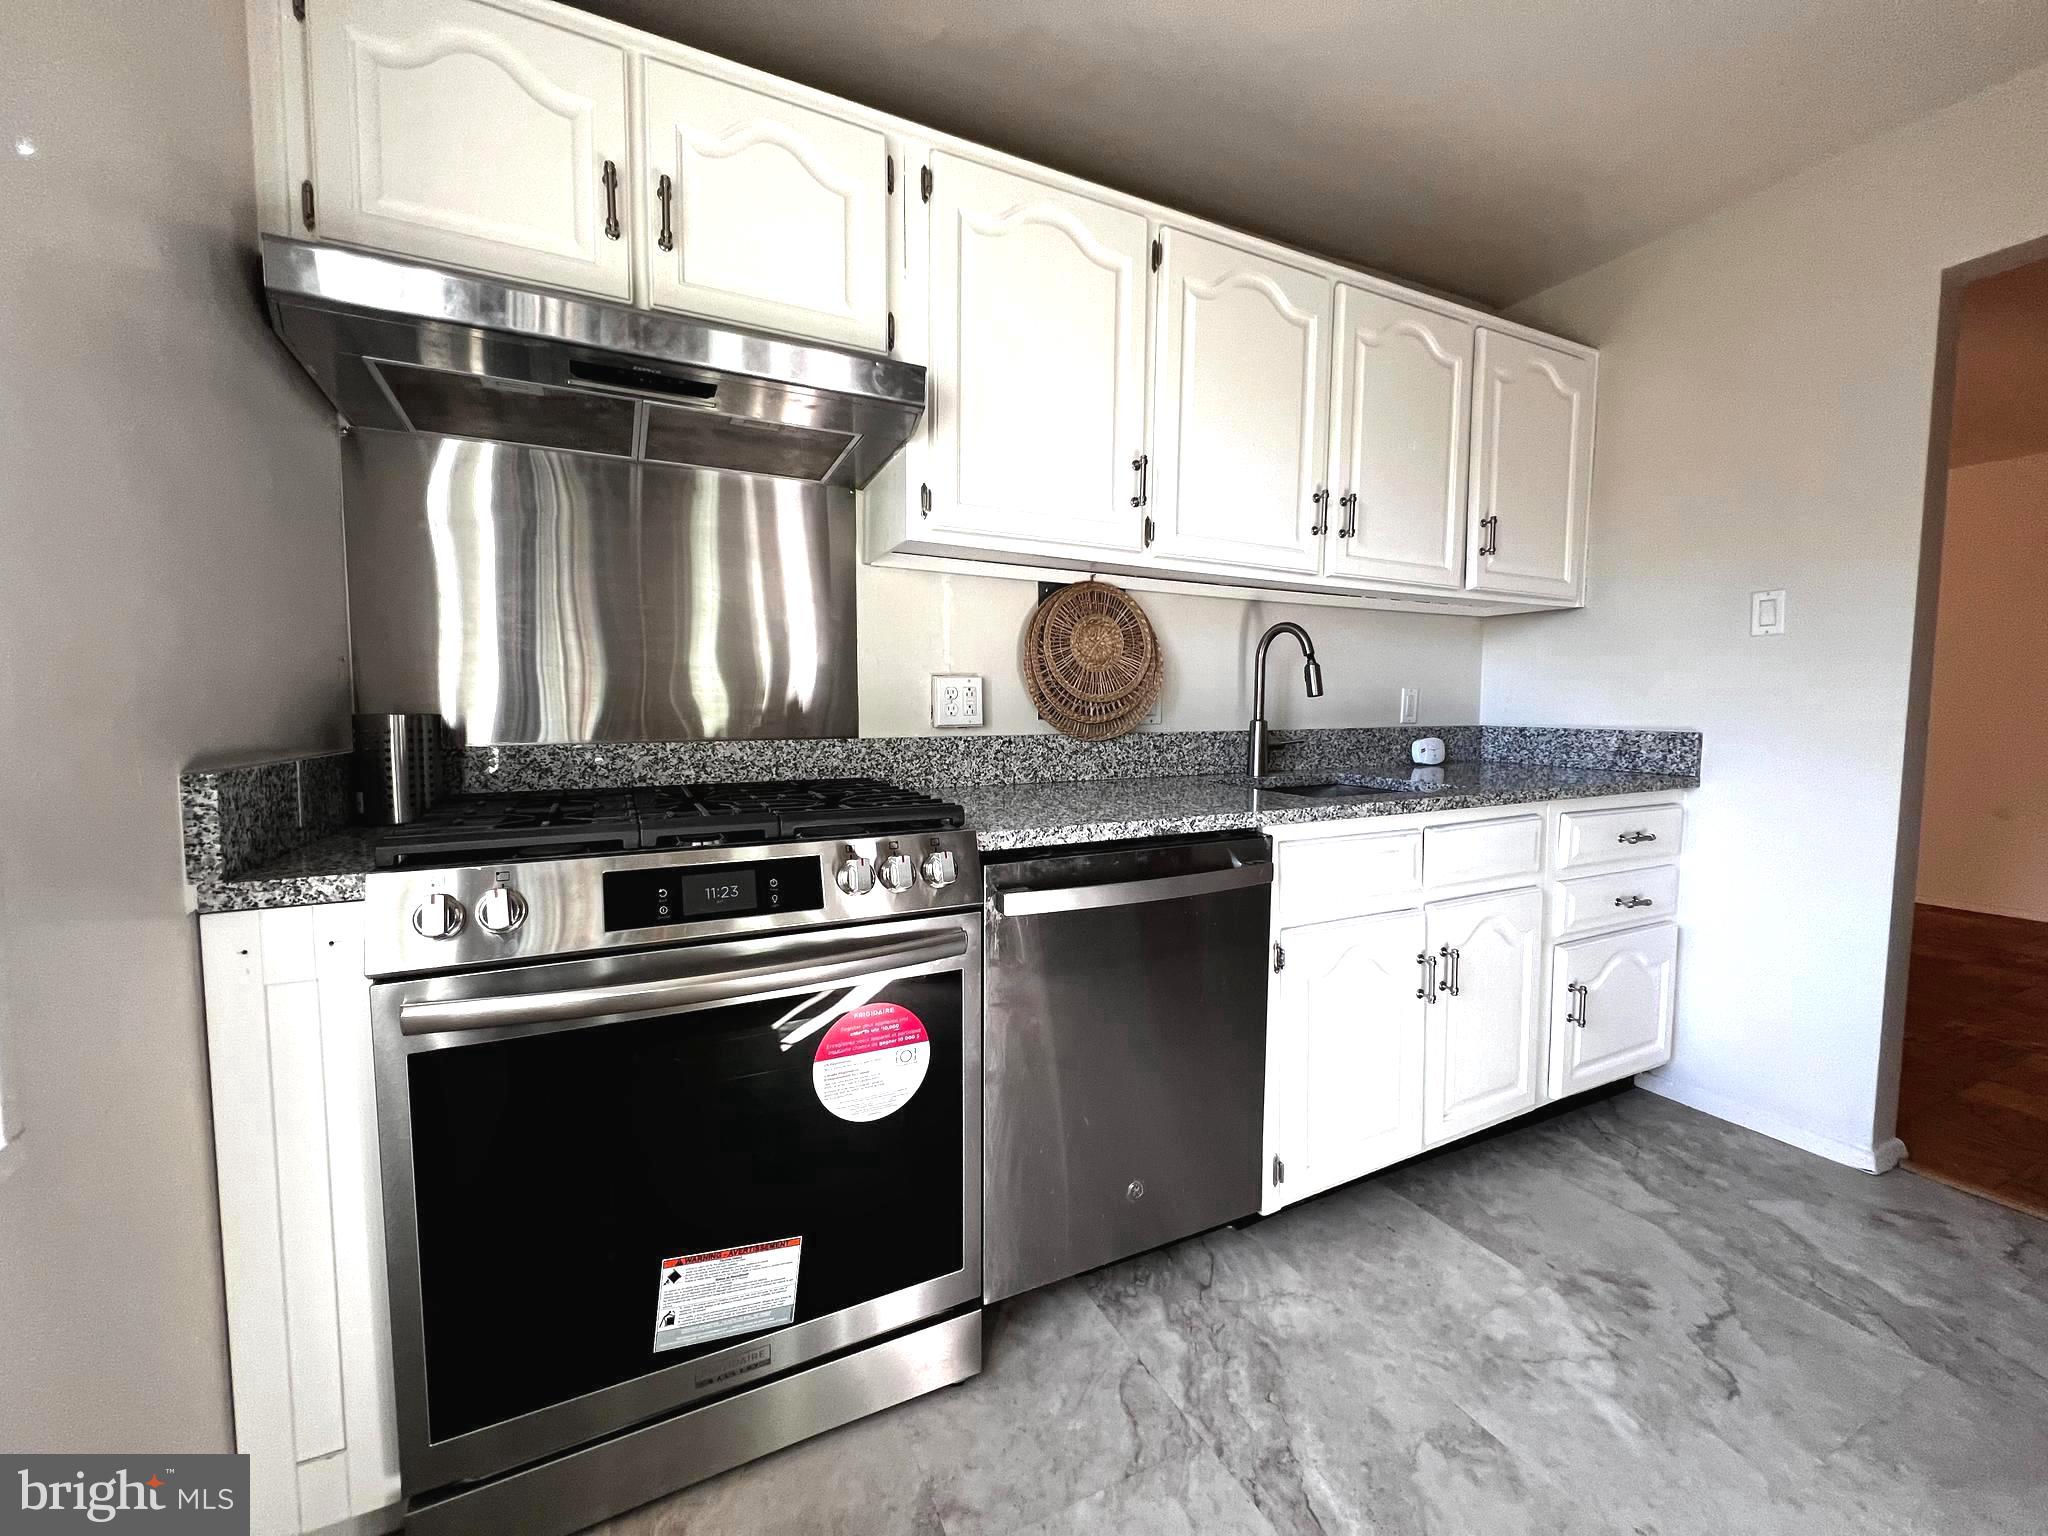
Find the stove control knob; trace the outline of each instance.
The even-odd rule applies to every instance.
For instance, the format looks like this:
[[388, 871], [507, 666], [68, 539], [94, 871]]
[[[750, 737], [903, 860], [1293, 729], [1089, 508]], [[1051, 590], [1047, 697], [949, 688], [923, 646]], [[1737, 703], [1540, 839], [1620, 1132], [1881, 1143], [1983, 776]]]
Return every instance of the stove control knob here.
[[936, 849], [926, 855], [921, 866], [921, 872], [926, 883], [934, 889], [941, 889], [954, 883], [957, 877], [957, 866], [955, 854], [950, 850]]
[[872, 860], [856, 855], [851, 855], [842, 862], [837, 872], [837, 882], [841, 890], [850, 896], [864, 896], [873, 889], [875, 882], [875, 869]]
[[901, 893], [910, 889], [915, 884], [915, 873], [911, 858], [906, 854], [898, 852], [889, 855], [882, 860], [879, 867], [879, 881], [888, 891]]
[[445, 940], [455, 937], [464, 927], [467, 914], [462, 903], [448, 892], [436, 891], [429, 894], [412, 912], [411, 923], [417, 933], [428, 939]]
[[493, 934], [502, 937], [507, 937], [522, 925], [528, 913], [528, 903], [517, 891], [507, 886], [497, 885], [477, 899], [474, 915], [479, 926]]

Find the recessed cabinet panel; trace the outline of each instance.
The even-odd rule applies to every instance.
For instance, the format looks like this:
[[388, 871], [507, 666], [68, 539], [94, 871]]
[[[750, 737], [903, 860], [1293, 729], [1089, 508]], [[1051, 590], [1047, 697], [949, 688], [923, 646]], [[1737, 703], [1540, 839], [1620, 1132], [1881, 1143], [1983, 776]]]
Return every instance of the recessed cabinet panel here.
[[1378, 582], [1455, 589], [1463, 584], [1470, 375], [1473, 353], [1472, 325], [1376, 292], [1340, 284], [1337, 291], [1335, 402], [1330, 478], [1335, 498], [1325, 548], [1328, 573]]
[[1284, 932], [1280, 938], [1288, 960], [1282, 976], [1281, 1007], [1304, 1028], [1306, 1059], [1303, 1193], [1341, 1183], [1419, 1152], [1423, 1145], [1423, 1003], [1417, 992], [1424, 918], [1411, 910]]
[[1468, 528], [1468, 586], [1482, 592], [1570, 600], [1581, 597], [1593, 439], [1593, 364], [1586, 359], [1483, 328], [1478, 333], [1472, 457], [1472, 505]]
[[1432, 1144], [1452, 1139], [1536, 1106], [1543, 1077], [1541, 986], [1543, 896], [1535, 887], [1430, 905], [1426, 910], [1426, 948], [1437, 957], [1436, 999], [1429, 1008], [1427, 1027], [1425, 1137]]
[[1559, 1097], [1661, 1066], [1672, 1054], [1678, 929], [1667, 923], [1557, 946], [1553, 967], [1551, 1072], [1553, 1095]]
[[1150, 493], [1157, 529], [1154, 558], [1313, 573], [1318, 561], [1316, 492], [1322, 480], [1332, 285], [1328, 280], [1170, 227], [1160, 235], [1162, 262], [1157, 276], [1153, 406], [1154, 444]]
[[882, 132], [651, 58], [644, 64], [646, 139], [640, 236], [647, 254], [652, 303], [769, 329], [881, 350], [886, 344], [887, 292], [888, 148]]
[[635, 215], [628, 178], [627, 55], [621, 48], [478, 0], [323, 0], [307, 8], [315, 236], [621, 299], [632, 293], [626, 227]]
[[932, 155], [931, 268], [932, 309], [930, 399], [932, 507], [915, 525], [1057, 549], [1139, 550], [1145, 515], [1139, 505], [1144, 413], [1144, 322], [1149, 230], [1141, 215], [948, 154]]

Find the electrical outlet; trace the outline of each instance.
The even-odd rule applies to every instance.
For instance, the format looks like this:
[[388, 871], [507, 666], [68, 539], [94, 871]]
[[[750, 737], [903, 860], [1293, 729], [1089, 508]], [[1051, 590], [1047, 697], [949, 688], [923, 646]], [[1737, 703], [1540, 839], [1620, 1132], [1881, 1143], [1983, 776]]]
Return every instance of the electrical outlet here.
[[936, 675], [931, 675], [931, 723], [935, 728], [950, 729], [980, 727], [983, 723], [983, 678], [978, 675]]
[[1402, 687], [1400, 691], [1399, 710], [1399, 723], [1412, 724], [1418, 722], [1418, 690], [1412, 687]]

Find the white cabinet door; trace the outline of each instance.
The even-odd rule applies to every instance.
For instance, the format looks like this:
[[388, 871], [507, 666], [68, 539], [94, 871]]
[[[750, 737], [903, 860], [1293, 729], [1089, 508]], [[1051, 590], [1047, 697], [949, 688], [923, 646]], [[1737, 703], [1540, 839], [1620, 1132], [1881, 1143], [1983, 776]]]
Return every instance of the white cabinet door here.
[[644, 63], [643, 240], [653, 305], [726, 318], [748, 325], [880, 350], [887, 346], [888, 147], [882, 132], [651, 58]]
[[1290, 1199], [1335, 1185], [1419, 1152], [1423, 1145], [1423, 1003], [1417, 993], [1424, 922], [1420, 911], [1411, 910], [1285, 931], [1280, 938], [1286, 958], [1280, 1004], [1306, 1045], [1306, 1068], [1302, 1131], [1297, 1140], [1304, 1165], [1299, 1190], [1290, 1170]]
[[1540, 975], [1543, 902], [1534, 887], [1434, 904], [1425, 909], [1427, 949], [1438, 957], [1435, 1001], [1427, 1011], [1424, 1131], [1430, 1145], [1450, 1140], [1536, 1106], [1542, 1081], [1542, 1024]]
[[1553, 1096], [1562, 1096], [1665, 1064], [1672, 1054], [1678, 928], [1668, 923], [1557, 946], [1553, 967], [1551, 1072]]
[[932, 507], [918, 525], [1046, 548], [1136, 551], [1142, 547], [1143, 512], [1134, 503], [1144, 433], [1144, 322], [1149, 229], [1141, 215], [948, 154], [933, 154], [931, 223], [930, 456]]
[[1593, 443], [1594, 365], [1587, 359], [1482, 328], [1478, 332], [1472, 456], [1472, 505], [1468, 537], [1468, 587], [1483, 592], [1575, 600], [1581, 597]]
[[620, 47], [478, 0], [318, 0], [306, 12], [316, 236], [619, 299], [630, 297], [627, 56]]
[[1473, 352], [1472, 325], [1372, 291], [1340, 284], [1337, 289], [1334, 409], [1330, 478], [1336, 498], [1325, 543], [1328, 575], [1456, 590], [1464, 579], [1470, 377]]
[[1325, 435], [1332, 284], [1327, 279], [1169, 227], [1160, 235], [1161, 262], [1157, 285], [1150, 504], [1157, 528], [1152, 552], [1157, 559], [1311, 573], [1318, 569], [1318, 503]]

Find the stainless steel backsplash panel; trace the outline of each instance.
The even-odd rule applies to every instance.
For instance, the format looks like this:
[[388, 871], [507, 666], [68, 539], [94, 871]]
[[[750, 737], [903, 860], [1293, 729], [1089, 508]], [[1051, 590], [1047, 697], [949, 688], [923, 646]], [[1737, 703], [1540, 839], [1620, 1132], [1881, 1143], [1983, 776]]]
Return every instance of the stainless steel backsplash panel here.
[[344, 439], [344, 504], [356, 709], [361, 712], [440, 711], [460, 741], [483, 744], [857, 736], [858, 732], [853, 493], [793, 480], [628, 462], [454, 438], [359, 430]]

